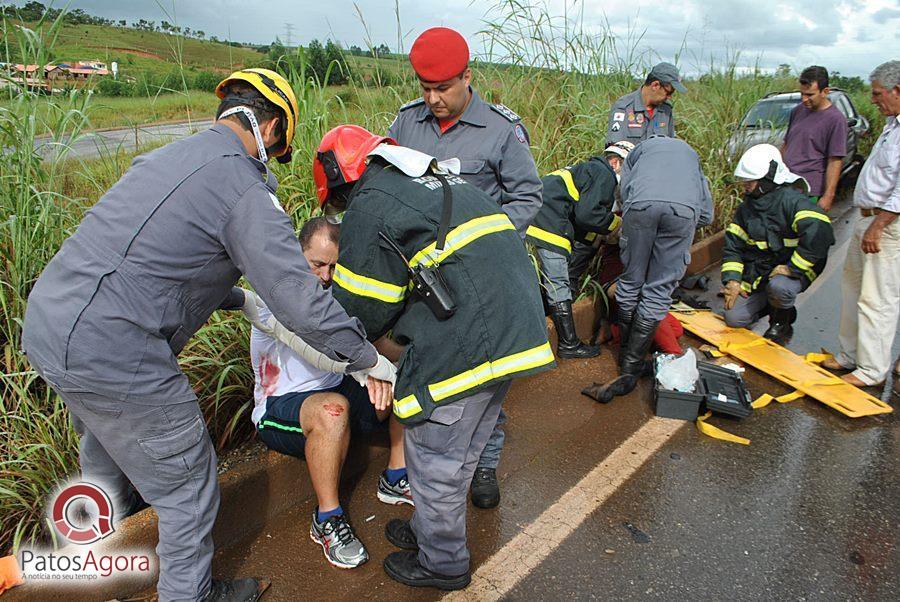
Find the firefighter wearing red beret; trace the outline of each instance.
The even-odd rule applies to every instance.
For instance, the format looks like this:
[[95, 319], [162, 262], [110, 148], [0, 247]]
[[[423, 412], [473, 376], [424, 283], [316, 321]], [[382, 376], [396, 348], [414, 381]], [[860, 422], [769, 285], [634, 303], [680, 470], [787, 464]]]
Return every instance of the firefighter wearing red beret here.
[[[469, 48], [463, 36], [448, 27], [434, 27], [423, 32], [414, 43], [408, 56], [420, 83], [423, 96], [402, 106], [389, 129], [389, 135], [401, 145], [412, 148], [441, 160], [459, 158], [462, 177], [491, 196], [511, 220], [522, 238], [542, 204], [542, 186], [529, 145], [528, 133], [519, 116], [505, 105], [484, 102], [471, 85], [472, 72], [469, 66]], [[493, 508], [499, 503], [500, 495], [495, 473], [505, 437], [500, 426], [507, 417], [502, 411], [497, 426], [480, 459], [472, 483], [472, 501], [476, 507]]]

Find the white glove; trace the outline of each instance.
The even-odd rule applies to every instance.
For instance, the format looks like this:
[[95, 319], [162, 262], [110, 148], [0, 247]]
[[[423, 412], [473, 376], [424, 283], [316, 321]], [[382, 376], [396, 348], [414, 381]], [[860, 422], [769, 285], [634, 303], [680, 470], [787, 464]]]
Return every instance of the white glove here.
[[397, 370], [393, 363], [379, 353], [377, 362], [373, 367], [349, 373], [362, 386], [366, 386], [368, 376], [380, 380], [390, 382], [392, 386], [395, 386]]
[[265, 305], [254, 292], [246, 289], [242, 289], [244, 296], [244, 303], [241, 309], [245, 317], [250, 323], [268, 334], [271, 334], [262, 322], [258, 312], [258, 306]]

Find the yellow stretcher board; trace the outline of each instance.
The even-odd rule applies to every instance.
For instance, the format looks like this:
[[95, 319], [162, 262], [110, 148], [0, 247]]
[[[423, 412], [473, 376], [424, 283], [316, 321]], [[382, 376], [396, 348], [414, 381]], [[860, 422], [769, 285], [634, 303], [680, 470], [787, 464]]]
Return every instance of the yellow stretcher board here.
[[777, 379], [801, 392], [782, 397], [796, 399], [805, 394], [852, 418], [889, 413], [894, 410], [891, 406], [848, 383], [812, 362], [746, 329], [728, 327], [721, 317], [709, 311], [679, 312], [672, 311], [673, 315], [679, 320], [685, 329], [717, 347], [720, 352], [730, 355]]

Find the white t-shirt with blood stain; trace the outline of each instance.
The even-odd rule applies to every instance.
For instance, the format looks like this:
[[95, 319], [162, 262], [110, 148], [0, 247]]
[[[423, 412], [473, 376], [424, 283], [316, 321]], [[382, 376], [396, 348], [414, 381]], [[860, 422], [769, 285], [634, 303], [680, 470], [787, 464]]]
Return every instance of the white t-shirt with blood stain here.
[[[316, 369], [300, 357], [287, 346], [255, 328], [251, 329], [250, 352], [255, 381], [254, 392], [254, 408], [251, 414], [252, 421], [256, 426], [266, 411], [266, 401], [268, 397], [279, 396], [290, 393], [322, 390], [337, 386], [343, 379], [343, 375]], [[266, 307], [258, 310], [263, 323], [272, 315]]]

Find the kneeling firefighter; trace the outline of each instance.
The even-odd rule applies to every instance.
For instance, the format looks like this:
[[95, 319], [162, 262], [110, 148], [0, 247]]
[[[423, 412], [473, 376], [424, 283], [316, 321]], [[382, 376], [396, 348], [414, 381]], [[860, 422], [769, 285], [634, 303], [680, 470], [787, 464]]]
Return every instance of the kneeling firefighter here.
[[599, 235], [607, 235], [617, 230], [622, 220], [614, 212], [615, 196], [621, 162], [634, 147], [631, 142], [623, 141], [609, 146], [602, 156], [593, 157], [586, 161], [554, 171], [543, 178], [543, 202], [533, 224], [526, 229], [526, 239], [537, 247], [545, 295], [558, 337], [557, 356], [563, 359], [596, 357], [602, 349], [597, 345], [585, 344], [577, 337], [572, 309], [573, 293], [570, 285], [568, 259], [571, 254], [573, 241], [577, 240], [589, 244]]
[[429, 155], [394, 144], [392, 139], [377, 136], [358, 126], [344, 125], [329, 131], [322, 140], [313, 164], [317, 193], [327, 216], [344, 210], [340, 236], [340, 250], [333, 280], [334, 294], [349, 314], [360, 319], [372, 341], [391, 331], [391, 339], [405, 347], [400, 358], [393, 404], [394, 415], [406, 426], [405, 451], [415, 512], [410, 521], [392, 520], [385, 529], [389, 541], [406, 551], [389, 554], [383, 564], [388, 576], [407, 585], [459, 589], [470, 583], [469, 553], [466, 547], [466, 493], [480, 455], [494, 427], [511, 379], [547, 370], [554, 366], [538, 287], [530, 261], [513, 224], [488, 195], [451, 172], [459, 169], [458, 159], [438, 163]]
[[788, 170], [777, 147], [769, 144], [761, 144], [748, 149], [742, 156], [733, 175], [744, 184], [744, 200], [735, 212], [733, 220], [726, 228], [722, 265], [722, 276], [726, 323], [733, 327], [746, 327], [763, 315], [769, 313], [769, 327], [763, 336], [780, 344], [786, 343], [793, 334], [792, 326], [797, 316], [795, 301], [798, 294], [807, 289], [825, 267], [829, 248], [835, 241], [830, 220], [824, 211], [808, 198], [806, 180]]
[[117, 517], [134, 510], [131, 485], [158, 513], [159, 600], [256, 601], [263, 585], [255, 579], [211, 580], [212, 532], [219, 503], [216, 457], [196, 395], [176, 356], [217, 307], [238, 308], [245, 300], [239, 290], [232, 296], [232, 287], [243, 274], [282, 324], [331, 358], [349, 362], [348, 370], [369, 372], [388, 363], [366, 339], [360, 321], [350, 318], [310, 270], [290, 220], [275, 197], [277, 182], [266, 166], [267, 157], [287, 159], [299, 109], [291, 85], [277, 73], [262, 69], [243, 69], [223, 80], [215, 91], [221, 100], [212, 128], [137, 157], [123, 177], [87, 212], [78, 227], [44, 269], [27, 300], [22, 339], [30, 363], [64, 401], [80, 439], [80, 462], [83, 478], [101, 486], [112, 499]]

